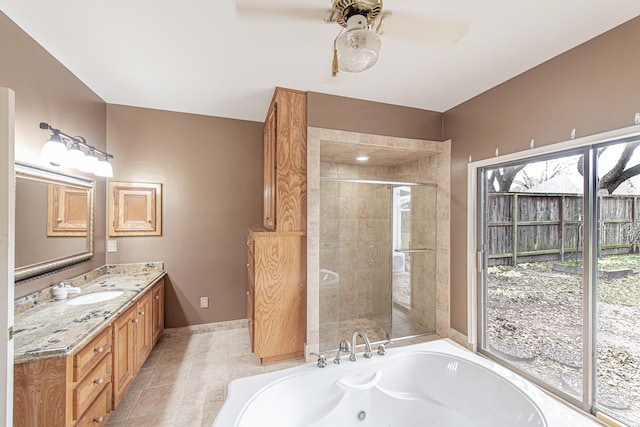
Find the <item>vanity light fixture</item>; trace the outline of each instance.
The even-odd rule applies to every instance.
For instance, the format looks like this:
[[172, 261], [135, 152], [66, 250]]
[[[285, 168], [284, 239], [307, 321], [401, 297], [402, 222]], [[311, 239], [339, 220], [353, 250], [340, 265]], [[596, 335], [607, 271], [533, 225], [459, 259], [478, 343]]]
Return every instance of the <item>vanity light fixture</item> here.
[[89, 148], [78, 169], [83, 172], [91, 173], [95, 173], [97, 170], [97, 166], [99, 162], [95, 152], [95, 148]]
[[109, 163], [108, 158], [106, 154], [104, 154], [97, 164], [97, 169], [95, 173], [96, 176], [105, 177], [113, 177], [113, 169], [111, 163]]
[[62, 166], [70, 168], [77, 169], [81, 166], [85, 156], [84, 152], [80, 148], [78, 141], [73, 141], [67, 152]]
[[41, 152], [41, 158], [48, 163], [55, 166], [60, 166], [65, 159], [67, 151], [66, 144], [62, 140], [58, 132], [53, 132], [45, 144]]
[[[39, 126], [41, 129], [50, 131], [51, 135], [49, 139], [45, 144], [41, 152], [41, 159], [48, 164], [55, 166], [62, 166], [70, 168], [78, 169], [83, 172], [92, 173], [97, 176], [109, 178], [113, 176], [113, 169], [108, 159], [114, 156], [87, 144], [86, 139], [80, 136], [71, 136], [59, 130], [52, 127], [48, 123], [41, 122]], [[87, 152], [83, 152], [83, 147]]]
[[361, 155], [361, 156], [356, 157], [356, 160], [360, 162], [364, 162], [369, 160], [369, 156], [365, 155]]

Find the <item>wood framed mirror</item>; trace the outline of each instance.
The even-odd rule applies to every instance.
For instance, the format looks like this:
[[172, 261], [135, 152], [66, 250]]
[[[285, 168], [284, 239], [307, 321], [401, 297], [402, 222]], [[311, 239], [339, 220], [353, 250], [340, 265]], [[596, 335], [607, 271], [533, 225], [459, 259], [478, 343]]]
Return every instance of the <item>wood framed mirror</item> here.
[[15, 281], [17, 282], [67, 267], [91, 259], [93, 255], [93, 245], [95, 181], [89, 178], [69, 175], [26, 164], [16, 163], [15, 262]]

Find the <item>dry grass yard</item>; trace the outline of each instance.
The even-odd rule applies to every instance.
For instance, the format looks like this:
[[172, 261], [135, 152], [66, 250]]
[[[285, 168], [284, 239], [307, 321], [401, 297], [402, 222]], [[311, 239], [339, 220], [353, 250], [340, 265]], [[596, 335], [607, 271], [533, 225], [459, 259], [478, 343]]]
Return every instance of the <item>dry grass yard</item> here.
[[[582, 291], [581, 276], [558, 270], [557, 262], [526, 263], [515, 266], [490, 266], [488, 273], [488, 341], [492, 350], [526, 372], [535, 376], [573, 396], [581, 396], [582, 378]], [[597, 334], [598, 338], [597, 359], [598, 401], [600, 407], [606, 407], [631, 425], [640, 426], [640, 255], [616, 255], [599, 259], [599, 269], [604, 271], [598, 278]], [[618, 270], [630, 270], [622, 277], [615, 277]], [[576, 263], [571, 260], [562, 263], [568, 267], [576, 267]]]

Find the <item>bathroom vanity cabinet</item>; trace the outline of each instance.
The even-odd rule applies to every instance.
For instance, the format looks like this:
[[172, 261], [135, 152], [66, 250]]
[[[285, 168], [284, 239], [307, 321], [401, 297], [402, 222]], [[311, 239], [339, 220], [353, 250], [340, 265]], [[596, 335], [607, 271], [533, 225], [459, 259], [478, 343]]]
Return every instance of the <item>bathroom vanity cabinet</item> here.
[[48, 358], [20, 364], [14, 367], [14, 426], [80, 426], [105, 424], [112, 407], [111, 397], [112, 351], [112, 332], [111, 325], [107, 325], [88, 343], [73, 354], [65, 358]]
[[131, 383], [146, 360], [158, 338], [162, 335], [163, 324], [162, 320], [162, 329], [158, 328], [160, 324], [159, 318], [164, 316], [164, 279], [162, 279], [148, 291], [134, 304], [117, 318], [113, 324], [113, 408], [115, 409], [124, 397]]
[[153, 341], [154, 347], [162, 335], [164, 330], [164, 279], [155, 285], [152, 290], [152, 319]]
[[119, 403], [162, 332], [163, 323], [158, 318], [163, 315], [163, 297], [164, 279], [160, 278], [137, 297], [114, 319], [106, 321], [97, 331], [86, 338], [86, 343], [64, 357], [40, 357], [14, 365], [14, 426], [37, 427], [75, 426], [102, 426], [106, 424], [111, 412]]
[[306, 116], [306, 93], [282, 88], [276, 88], [266, 117], [264, 129], [264, 210], [263, 225], [266, 230], [283, 232], [296, 231], [304, 231], [306, 227], [306, 159], [307, 155], [306, 150], [307, 129]]
[[248, 280], [247, 287], [247, 306], [252, 353], [264, 364], [271, 363], [303, 356], [306, 325], [306, 244], [304, 232], [270, 232], [250, 230], [247, 241], [248, 248], [247, 255]]

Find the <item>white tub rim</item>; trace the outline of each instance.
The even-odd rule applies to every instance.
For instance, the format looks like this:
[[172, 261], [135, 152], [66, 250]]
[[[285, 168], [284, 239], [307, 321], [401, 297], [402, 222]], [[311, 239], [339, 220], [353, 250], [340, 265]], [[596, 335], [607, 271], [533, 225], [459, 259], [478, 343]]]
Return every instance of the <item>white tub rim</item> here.
[[[456, 359], [462, 359], [466, 362], [484, 369], [497, 375], [520, 391], [541, 414], [548, 427], [563, 427], [567, 425], [584, 426], [601, 426], [593, 417], [580, 411], [567, 402], [563, 401], [507, 368], [479, 354], [471, 352], [448, 339], [441, 339], [423, 343], [389, 348], [388, 355], [383, 357], [376, 354], [373, 359], [368, 360], [360, 357], [355, 363], [346, 360], [340, 365], [333, 365], [331, 358], [326, 368], [318, 368], [315, 362], [272, 372], [236, 379], [229, 384], [227, 398], [214, 423], [214, 427], [221, 427], [236, 426], [242, 415], [253, 401], [259, 397], [265, 390], [280, 382], [304, 375], [321, 375], [328, 370], [344, 369], [349, 371], [359, 368], [375, 367], [370, 363], [383, 364], [396, 356], [408, 353], [424, 353], [450, 356]], [[554, 421], [554, 417], [559, 413], [564, 411], [574, 424], [565, 424], [561, 422]], [[553, 416], [547, 416], [551, 410]]]

